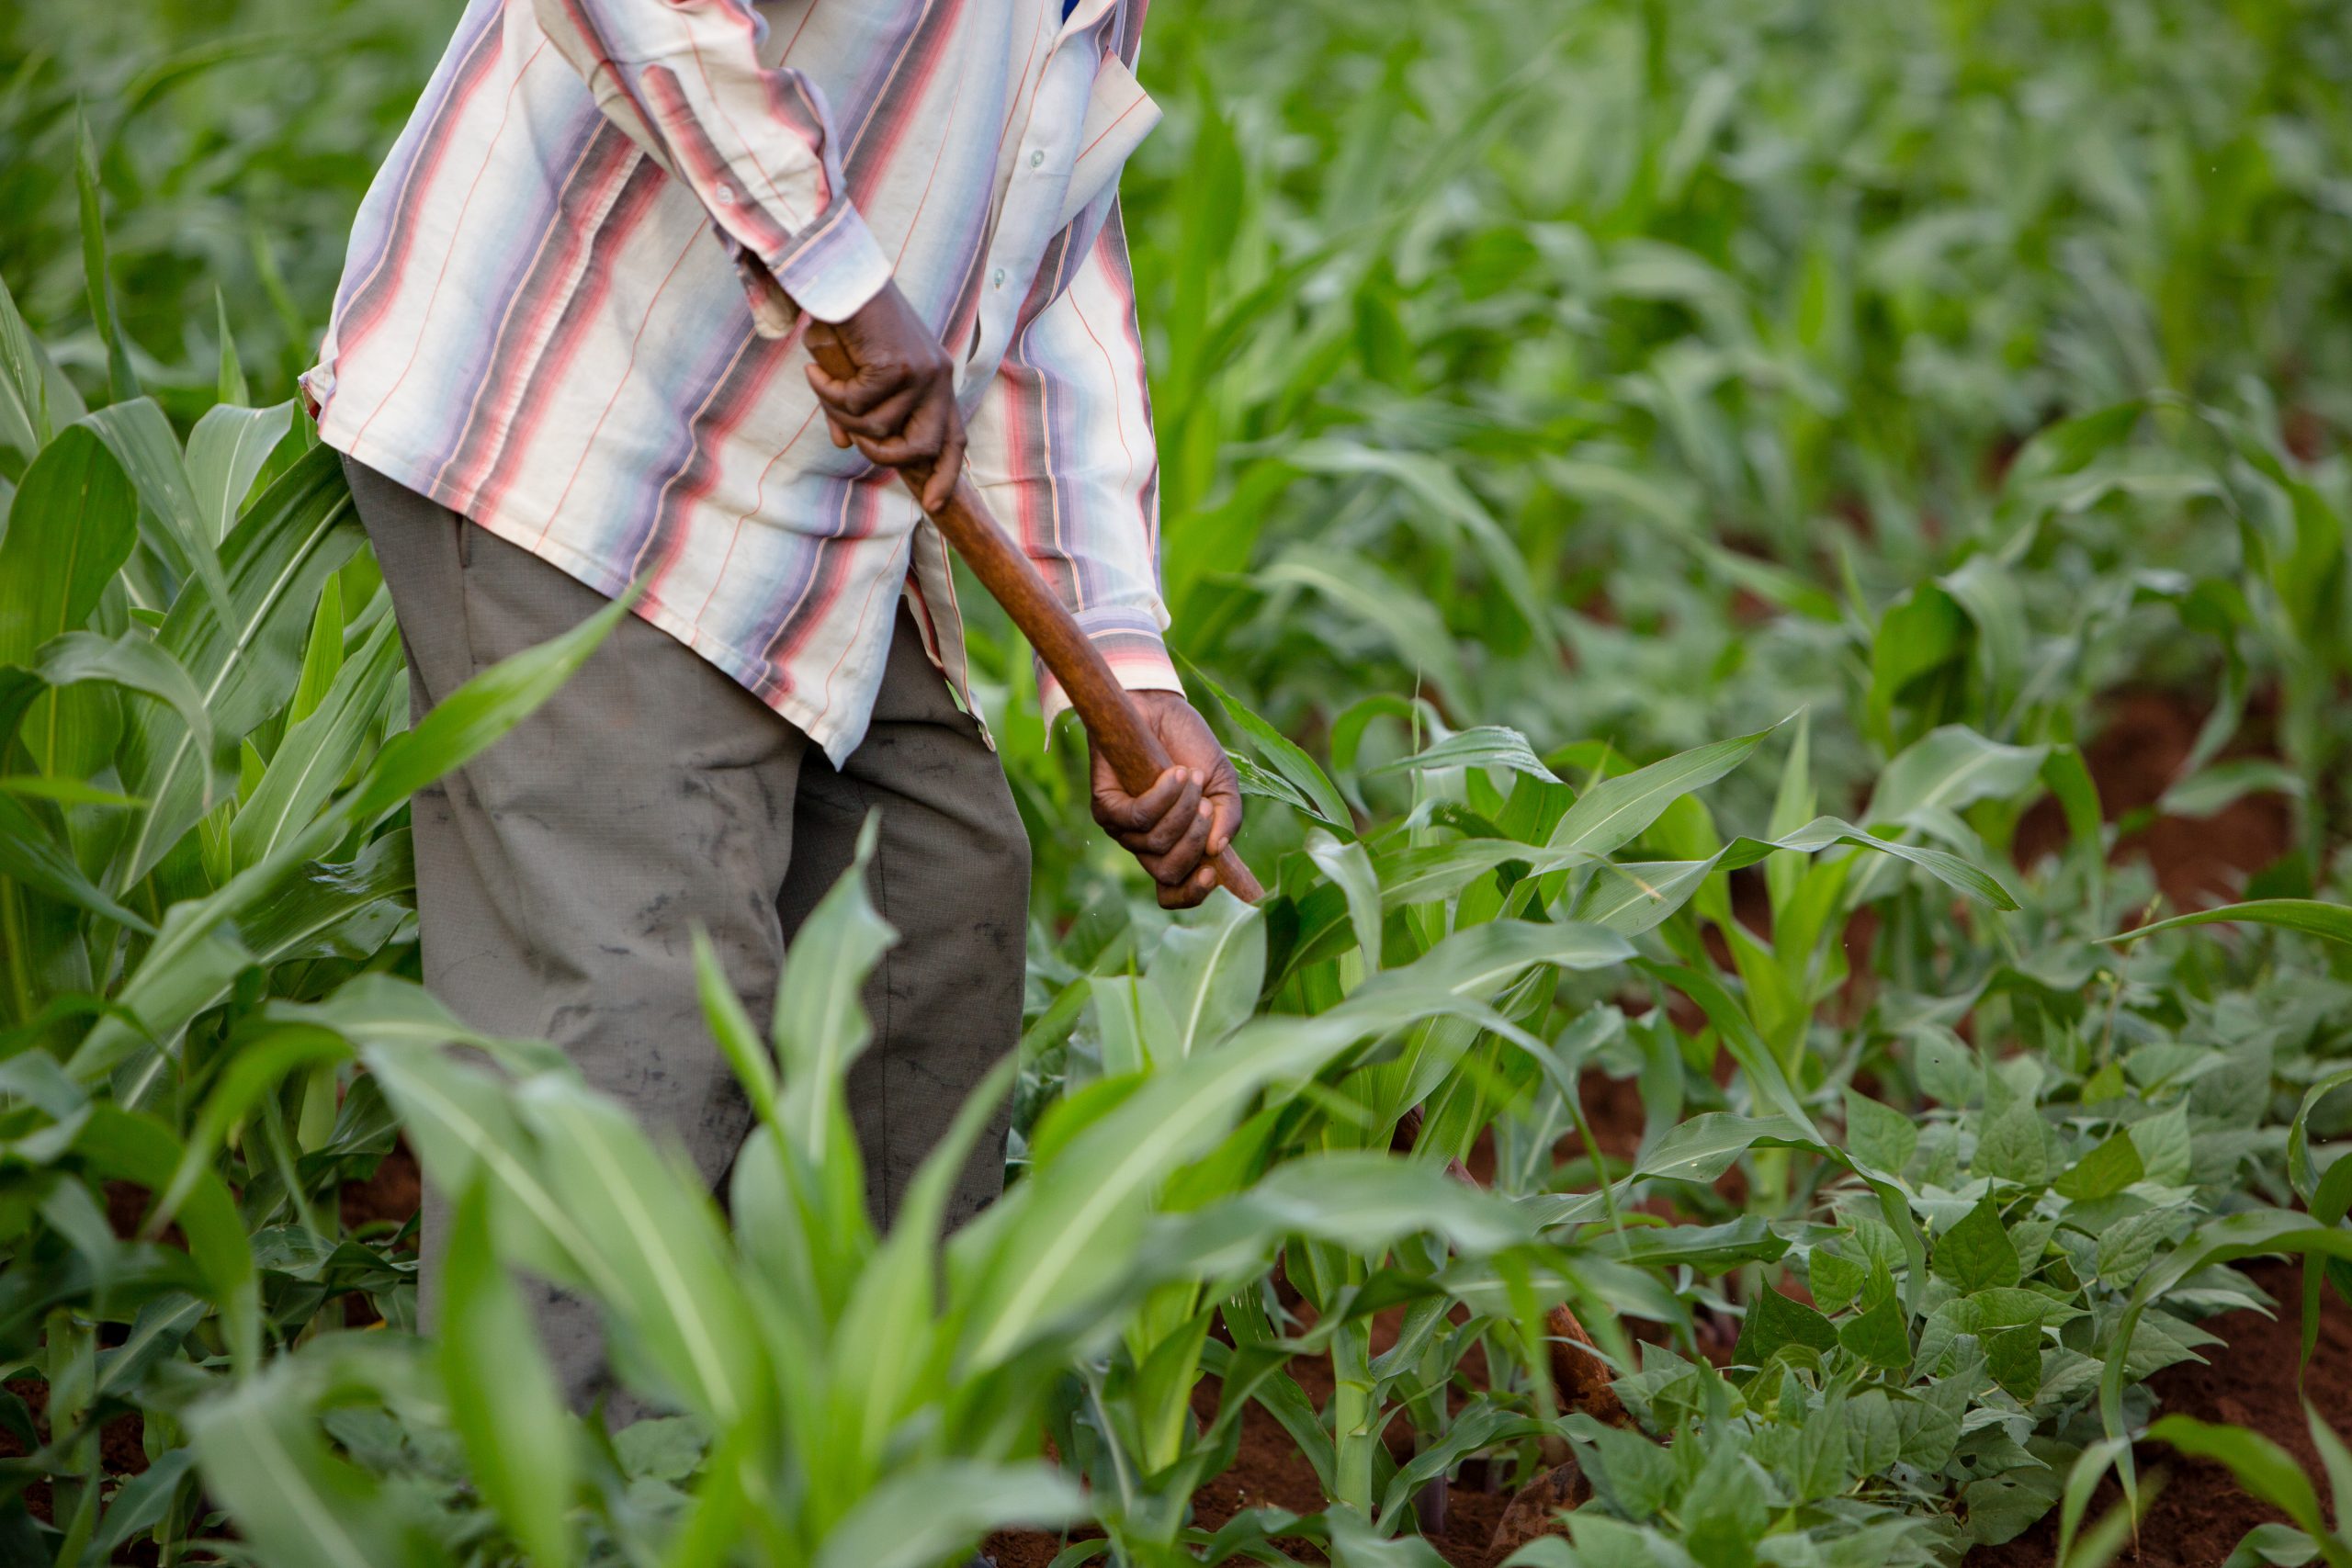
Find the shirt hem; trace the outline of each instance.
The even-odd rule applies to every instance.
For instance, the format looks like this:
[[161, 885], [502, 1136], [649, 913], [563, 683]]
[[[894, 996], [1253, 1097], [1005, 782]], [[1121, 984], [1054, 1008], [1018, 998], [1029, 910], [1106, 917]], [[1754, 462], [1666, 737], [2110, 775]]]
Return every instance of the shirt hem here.
[[[548, 536], [545, 518], [525, 518], [503, 510], [486, 514], [462, 504], [452, 488], [438, 482], [430, 468], [337, 427], [331, 401], [322, 410], [318, 435], [328, 445], [552, 566], [606, 598], [618, 598], [634, 581], [561, 540]], [[737, 683], [817, 744], [838, 768], [863, 740], [871, 712], [855, 723], [828, 722], [791, 688], [778, 683], [772, 662], [715, 637], [648, 591], [630, 605], [631, 613], [663, 632]]]

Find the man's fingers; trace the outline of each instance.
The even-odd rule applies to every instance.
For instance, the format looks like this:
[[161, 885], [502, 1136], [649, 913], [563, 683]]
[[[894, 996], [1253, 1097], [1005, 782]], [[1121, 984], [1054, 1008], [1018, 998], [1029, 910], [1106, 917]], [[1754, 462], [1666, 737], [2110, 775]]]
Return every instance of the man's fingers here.
[[812, 361], [804, 368], [813, 390], [834, 412], [854, 415], [864, 414], [909, 385], [909, 378], [896, 367], [882, 372], [870, 366], [860, 366], [854, 378], [848, 380], [836, 380]]
[[904, 387], [863, 413], [848, 413], [828, 407], [828, 421], [852, 434], [877, 440], [887, 439], [898, 435], [905, 426], [921, 393], [919, 388]]
[[922, 504], [926, 513], [936, 513], [947, 505], [952, 496], [964, 462], [967, 441], [960, 420], [956, 423], [934, 464], [932, 477], [926, 485], [922, 499]]
[[1171, 909], [1194, 908], [1205, 900], [1217, 885], [1216, 869], [1213, 863], [1204, 863], [1189, 878], [1176, 886], [1162, 885], [1156, 888], [1160, 908]]
[[1114, 834], [1122, 846], [1139, 857], [1165, 855], [1176, 847], [1204, 816], [1197, 785], [1189, 782], [1159, 818], [1141, 831], [1122, 831]]
[[1192, 818], [1171, 846], [1163, 852], [1138, 853], [1138, 857], [1148, 872], [1163, 886], [1179, 886], [1188, 881], [1203, 863], [1210, 829], [1211, 813], [1196, 806]]
[[1097, 754], [1092, 808], [1096, 823], [1114, 833], [1140, 833], [1158, 822], [1191, 781], [1183, 770], [1172, 767], [1164, 771], [1153, 785], [1140, 795], [1127, 796], [1111, 777], [1108, 766]]
[[1222, 854], [1230, 844], [1242, 818], [1243, 811], [1238, 795], [1228, 786], [1209, 794], [1204, 797], [1209, 801], [1214, 817], [1206, 851], [1207, 855], [1212, 858]]

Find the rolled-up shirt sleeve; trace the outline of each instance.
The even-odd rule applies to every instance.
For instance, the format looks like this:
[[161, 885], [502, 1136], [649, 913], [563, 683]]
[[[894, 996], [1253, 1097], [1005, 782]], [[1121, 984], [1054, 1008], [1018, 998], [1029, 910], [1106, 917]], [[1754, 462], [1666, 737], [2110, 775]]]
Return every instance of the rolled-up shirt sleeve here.
[[[1183, 691], [1161, 637], [1169, 622], [1158, 572], [1158, 466], [1132, 277], [1121, 217], [1114, 203], [1063, 290], [1033, 317], [1013, 341], [972, 420], [971, 472], [996, 511], [1127, 690]], [[1041, 664], [1037, 679], [1048, 728], [1069, 704], [1059, 684]]]
[[553, 45], [583, 78], [603, 112], [694, 192], [724, 238], [770, 275], [800, 308], [825, 321], [853, 315], [891, 279], [891, 265], [850, 198], [840, 164], [840, 145], [822, 92], [798, 70], [763, 67], [757, 52], [763, 25], [745, 0], [533, 0], [537, 17]]

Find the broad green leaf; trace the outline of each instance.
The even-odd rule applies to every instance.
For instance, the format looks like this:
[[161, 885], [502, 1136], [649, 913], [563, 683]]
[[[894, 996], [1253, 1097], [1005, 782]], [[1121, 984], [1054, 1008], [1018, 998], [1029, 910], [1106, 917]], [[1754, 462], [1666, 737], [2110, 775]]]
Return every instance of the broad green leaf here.
[[1006, 1527], [1057, 1529], [1091, 1516], [1083, 1493], [1057, 1469], [1041, 1462], [1008, 1466], [965, 1460], [925, 1460], [889, 1475], [857, 1502], [819, 1547], [812, 1568], [929, 1568], [973, 1544], [985, 1531]]
[[[1377, 972], [1382, 965], [1384, 896], [1378, 874], [1370, 856], [1360, 842], [1343, 842], [1318, 829], [1309, 831], [1306, 847], [1309, 858], [1343, 893], [1363, 966], [1367, 972]], [[1262, 951], [1259, 965], [1262, 974]]]
[[118, 459], [138, 496], [140, 536], [179, 582], [195, 585], [216, 613], [225, 617], [233, 614], [223, 566], [201, 514], [190, 484], [180, 444], [162, 409], [149, 397], [120, 400], [85, 416], [83, 425], [97, 434]]
[[379, 1480], [332, 1451], [320, 1430], [301, 1362], [283, 1362], [197, 1406], [188, 1423], [208, 1495], [235, 1519], [241, 1538], [273, 1568], [421, 1568], [450, 1562], [448, 1557], [409, 1520]]
[[2117, 1132], [2083, 1156], [2054, 1183], [2054, 1190], [2062, 1196], [2079, 1201], [2112, 1196], [2143, 1177], [2146, 1169], [2130, 1134]]
[[1265, 970], [1265, 925], [1261, 912], [1220, 887], [1197, 910], [1178, 916], [1167, 931], [1141, 985], [1159, 1002], [1172, 1025], [1174, 1055], [1181, 1057], [1219, 1039], [1246, 1020], [1254, 1009]]
[[1556, 783], [1556, 777], [1543, 764], [1523, 733], [1499, 726], [1476, 726], [1452, 735], [1410, 756], [1392, 761], [1370, 771], [1370, 776], [1406, 772], [1429, 772], [1460, 768], [1499, 768]]
[[[238, 931], [256, 964], [267, 966], [302, 956], [318, 956], [340, 940], [348, 957], [371, 957], [404, 917], [406, 909], [395, 902], [414, 889], [415, 874], [409, 831], [405, 827], [382, 833], [367, 843], [349, 863], [307, 863], [283, 881], [270, 898], [240, 918]], [[373, 908], [380, 917], [370, 930], [352, 926], [355, 917]]]
[[36, 650], [53, 637], [82, 627], [136, 542], [137, 499], [119, 461], [87, 427], [77, 425], [62, 430], [29, 466], [10, 503], [6, 532], [0, 534], [0, 665], [32, 666]]
[[1824, 1314], [1767, 1285], [1750, 1303], [1733, 1356], [1736, 1365], [1761, 1367], [1783, 1347], [1797, 1345], [1820, 1352], [1835, 1348], [1839, 1343], [1838, 1332]]
[[83, 1562], [97, 1565], [118, 1560], [116, 1554], [130, 1546], [133, 1539], [152, 1531], [163, 1522], [196, 1458], [193, 1449], [177, 1447], [154, 1459], [142, 1472], [124, 1482], [115, 1493]]
[[1507, 1200], [1462, 1183], [1433, 1164], [1360, 1150], [1316, 1153], [1280, 1164], [1226, 1205], [1275, 1235], [1298, 1235], [1333, 1243], [1361, 1256], [1376, 1257], [1397, 1239], [1426, 1231], [1441, 1235], [1456, 1252], [1470, 1255], [1494, 1252], [1532, 1239], [1524, 1220]]
[[1847, 1350], [1864, 1363], [1887, 1371], [1899, 1371], [1911, 1365], [1914, 1350], [1908, 1335], [1907, 1317], [1897, 1297], [1892, 1292], [1838, 1327], [1838, 1338]]
[[70, 853], [52, 839], [47, 828], [11, 794], [0, 794], [0, 874], [50, 897], [145, 934], [154, 930], [145, 918], [116, 901], [85, 876]]
[[2022, 1276], [2018, 1258], [1998, 1208], [1989, 1197], [1980, 1201], [1965, 1216], [1935, 1239], [1931, 1258], [1931, 1270], [1939, 1278], [1950, 1280], [1964, 1292], [2018, 1284]]
[[2121, 942], [2165, 931], [2217, 923], [2251, 923], [2273, 926], [2352, 945], [2352, 908], [2315, 900], [2281, 898], [2248, 901], [2174, 917], [2101, 940], [2108, 942]]
[[1924, 808], [1958, 812], [1980, 799], [2015, 797], [2037, 782], [2048, 748], [2007, 746], [1991, 740], [1962, 726], [1952, 725], [1933, 731], [1892, 761], [1878, 781], [1863, 820], [1866, 826], [1900, 822]]
[[1598, 855], [1610, 853], [1637, 837], [1674, 801], [1722, 777], [1746, 759], [1770, 731], [1766, 730], [1703, 746], [1628, 773], [1596, 784], [1574, 804], [1554, 830], [1550, 843]]
[[28, 327], [5, 280], [0, 280], [0, 445], [13, 447], [29, 459], [51, 440], [53, 433], [78, 421], [85, 411], [77, 391], [59, 371]]
[[239, 517], [243, 503], [266, 459], [290, 427], [294, 405], [289, 401], [260, 409], [218, 405], [205, 412], [189, 434], [186, 454], [186, 471], [207, 542], [217, 547]]
[[2031, 1105], [2021, 1100], [2014, 1101], [1985, 1119], [1979, 1129], [1977, 1145], [1971, 1166], [1971, 1172], [2021, 1186], [2039, 1187], [2048, 1179], [2048, 1140], [2046, 1125]]
[[102, 681], [163, 703], [187, 730], [192, 752], [207, 763], [201, 774], [200, 809], [209, 810], [235, 777], [233, 760], [219, 744], [204, 698], [187, 670], [142, 628], [134, 628], [113, 639], [90, 631], [69, 632], [44, 645], [37, 655], [38, 671], [51, 686], [61, 687], [85, 681]]
[[898, 936], [875, 909], [865, 883], [878, 833], [878, 816], [870, 814], [860, 829], [852, 865], [825, 895], [794, 937], [777, 990], [773, 1029], [783, 1077], [781, 1110], [784, 1132], [813, 1167], [823, 1167], [836, 1123], [834, 1111], [852, 1065], [872, 1039], [872, 1027], [861, 998], [865, 980]]
[[2168, 1415], [2152, 1424], [2147, 1439], [2164, 1443], [2185, 1454], [2222, 1464], [2255, 1496], [2278, 1508], [2321, 1546], [2322, 1554], [2331, 1565], [2352, 1564], [2352, 1547], [2331, 1537], [2312, 1482], [2291, 1455], [2270, 1438], [2241, 1427], [2214, 1425], [2186, 1415]]
[[316, 709], [288, 730], [256, 784], [246, 792], [232, 823], [231, 836], [234, 863], [241, 867], [257, 863], [307, 826], [327, 804], [336, 787], [365, 757], [368, 739], [401, 667], [401, 655], [391, 618], [381, 619], [356, 653], [344, 662]]
[[580, 1260], [584, 1273], [619, 1285], [602, 1296], [610, 1326], [628, 1338], [639, 1353], [623, 1363], [649, 1367], [669, 1386], [660, 1390], [722, 1429], [738, 1421], [759, 1419], [774, 1396], [750, 1306], [733, 1272], [716, 1207], [691, 1174], [662, 1159], [626, 1110], [557, 1074], [539, 1074], [515, 1090], [516, 1106], [536, 1140], [547, 1185], [560, 1192], [595, 1257]]
[[1907, 1166], [1918, 1142], [1919, 1125], [1912, 1119], [1847, 1087], [1843, 1091], [1846, 1117], [1846, 1143], [1857, 1159], [1879, 1170], [1898, 1176]]
[[1228, 718], [1241, 732], [1250, 747], [1280, 779], [1305, 800], [1306, 809], [1345, 837], [1354, 837], [1353, 818], [1337, 788], [1308, 755], [1249, 707], [1231, 696], [1223, 687], [1188, 662], [1184, 668], [1190, 683], [1206, 687]]
[[[1376, 475], [1396, 479], [1453, 526], [1463, 530], [1484, 560], [1492, 582], [1513, 604], [1540, 650], [1555, 659], [1558, 646], [1549, 611], [1520, 547], [1450, 465], [1431, 456], [1396, 448], [1372, 448], [1336, 436], [1302, 444], [1285, 454], [1288, 462], [1310, 472], [1347, 475]], [[1439, 533], [1440, 539], [1449, 539], [1450, 528]]]
[[479, 1182], [461, 1192], [450, 1213], [441, 1255], [440, 1362], [453, 1424], [465, 1447], [474, 1487], [535, 1562], [554, 1567], [575, 1561], [575, 1541], [567, 1516], [572, 1482], [571, 1431], [556, 1382], [525, 1301], [495, 1256], [488, 1216], [488, 1190]]
[[[188, 671], [212, 717], [213, 732], [222, 742], [242, 739], [286, 700], [298, 678], [301, 649], [320, 588], [361, 541], [343, 477], [333, 450], [322, 447], [307, 456], [274, 485], [229, 538], [222, 553], [231, 613], [225, 621], [201, 595], [184, 594], [165, 620], [157, 641]], [[134, 711], [124, 739], [123, 781], [127, 789], [150, 800], [150, 809], [118, 859], [118, 885], [128, 887], [144, 876], [201, 814], [202, 756], [196, 738], [176, 716], [144, 707]]]
[[1430, 603], [1360, 557], [1341, 550], [1298, 551], [1271, 564], [1259, 576], [1266, 586], [1293, 585], [1311, 589], [1333, 602], [1394, 647], [1399, 660], [1419, 679], [1430, 682], [1456, 704], [1469, 701], [1473, 691], [1452, 636]]
[[[186, 1235], [188, 1251], [220, 1313], [232, 1355], [241, 1371], [252, 1371], [259, 1352], [258, 1283], [245, 1227], [224, 1182], [208, 1169], [185, 1185], [185, 1196], [170, 1217]], [[101, 1178], [130, 1182], [157, 1193], [166, 1189], [183, 1158], [182, 1144], [168, 1124], [108, 1104], [93, 1104], [75, 1135], [74, 1148], [90, 1173]], [[159, 1233], [165, 1216], [156, 1215], [148, 1222]]]
[[367, 822], [398, 807], [415, 792], [460, 766], [507, 733], [557, 691], [591, 655], [630, 608], [637, 593], [632, 588], [565, 633], [512, 656], [476, 674], [437, 702], [418, 724], [388, 740], [347, 799], [346, 807], [354, 819]]

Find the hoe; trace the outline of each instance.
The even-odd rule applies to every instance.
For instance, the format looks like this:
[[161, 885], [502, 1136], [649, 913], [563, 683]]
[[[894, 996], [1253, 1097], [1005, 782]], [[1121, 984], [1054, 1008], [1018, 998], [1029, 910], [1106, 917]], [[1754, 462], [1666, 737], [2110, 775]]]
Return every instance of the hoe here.
[[[1136, 795], [1147, 791], [1171, 763], [1158, 738], [1139, 718], [1109, 665], [990, 511], [968, 476], [962, 476], [944, 506], [927, 515], [1016, 625], [1063, 687], [1093, 744], [1108, 761], [1122, 788]], [[1564, 1303], [1546, 1314], [1553, 1377], [1566, 1407], [1617, 1423], [1623, 1416], [1589, 1333]], [[1498, 1529], [1520, 1540], [1548, 1531], [1555, 1511], [1582, 1500], [1583, 1483], [1574, 1461], [1564, 1452], [1546, 1452], [1555, 1464], [1515, 1497]], [[763, 267], [742, 269], [756, 292], [755, 321], [763, 336], [782, 337], [797, 322], [798, 310]], [[1217, 884], [1246, 902], [1261, 902], [1265, 890], [1229, 843], [1214, 862]], [[835, 379], [852, 379], [858, 368], [836, 335], [812, 333], [808, 345], [818, 364]], [[1442, 1477], [1426, 1485], [1414, 1502], [1426, 1534], [1441, 1534], [1445, 1528], [1447, 1484]], [[1408, 1147], [1422, 1122], [1417, 1106], [1397, 1129], [1398, 1143]], [[918, 498], [931, 475], [910, 468], [901, 477]], [[1458, 1161], [1451, 1171], [1464, 1181], [1476, 1181]]]

